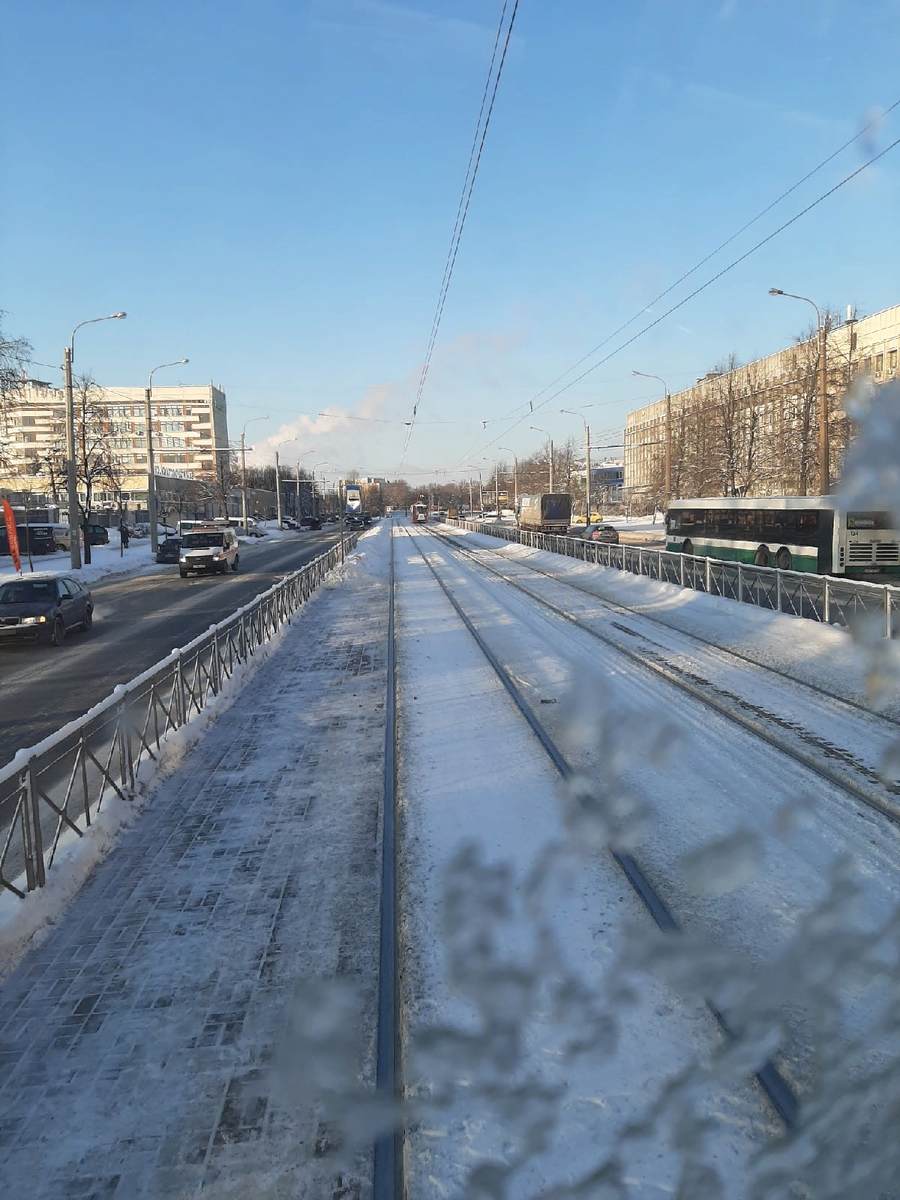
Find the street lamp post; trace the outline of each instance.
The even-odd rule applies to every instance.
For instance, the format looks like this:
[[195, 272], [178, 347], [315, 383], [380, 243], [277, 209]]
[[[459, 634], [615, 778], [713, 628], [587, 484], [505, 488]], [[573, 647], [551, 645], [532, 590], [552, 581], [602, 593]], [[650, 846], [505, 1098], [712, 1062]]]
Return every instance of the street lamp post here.
[[186, 358], [173, 362], [159, 365], [150, 371], [147, 388], [145, 390], [145, 414], [147, 433], [148, 465], [148, 518], [150, 526], [151, 551], [154, 555], [158, 549], [158, 532], [156, 514], [155, 473], [151, 403], [152, 383], [153, 375], [157, 370], [176, 365], [186, 364], [190, 361]]
[[268, 415], [248, 419], [242, 428], [240, 443], [242, 479], [241, 483], [242, 497], [242, 524], [245, 537], [248, 535], [247, 493], [246, 480], [246, 455], [245, 432], [248, 424], [259, 420], [268, 420]]
[[282, 510], [281, 499], [280, 476], [279, 454], [276, 449], [275, 454], [276, 509], [277, 511], [277, 525], [280, 531], [282, 527]]
[[541, 428], [531, 426], [532, 431], [542, 432], [547, 436], [549, 443], [549, 492], [553, 494], [554, 488], [554, 457], [553, 440], [549, 432]]
[[815, 309], [817, 317], [818, 347], [818, 405], [819, 429], [820, 495], [828, 495], [830, 491], [830, 441], [828, 421], [827, 374], [826, 358], [827, 344], [827, 331], [818, 306], [810, 298], [786, 292], [781, 289], [769, 288], [769, 294], [775, 296], [784, 296], [800, 300], [810, 304]]
[[671, 494], [671, 399], [669, 390], [664, 380], [657, 375], [632, 370], [632, 375], [637, 376], [656, 379], [663, 384], [666, 407], [665, 458], [665, 502], [667, 509]]
[[498, 449], [507, 451], [513, 455], [514, 465], [514, 508], [517, 514], [518, 512], [518, 475], [517, 456], [509, 447], [498, 447]]
[[72, 367], [74, 359], [74, 337], [78, 329], [87, 324], [114, 319], [125, 319], [127, 315], [123, 310], [105, 317], [86, 320], [80, 323], [73, 329], [69, 345], [64, 348], [64, 364], [66, 403], [67, 484], [68, 496], [68, 515], [70, 546], [70, 562], [72, 571], [81, 568], [80, 537], [80, 528], [78, 520], [77, 466], [76, 461]]
[[[498, 522], [500, 518], [499, 489], [499, 466], [498, 461], [493, 460], [495, 479], [495, 518]], [[489, 464], [493, 461], [486, 458], [483, 461]]]
[[591, 523], [592, 513], [591, 484], [590, 431], [588, 424], [582, 415], [571, 410], [559, 410], [563, 413], [580, 417], [584, 423], [585, 441], [585, 463], [586, 471], [585, 494], [585, 505], [586, 509], [585, 518], [586, 526]]

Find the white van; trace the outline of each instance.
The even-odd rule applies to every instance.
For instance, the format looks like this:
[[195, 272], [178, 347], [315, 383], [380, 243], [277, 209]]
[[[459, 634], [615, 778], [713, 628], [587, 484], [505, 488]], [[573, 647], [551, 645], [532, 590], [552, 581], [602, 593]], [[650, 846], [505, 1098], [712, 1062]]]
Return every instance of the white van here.
[[210, 524], [193, 528], [183, 533], [181, 543], [179, 561], [179, 574], [184, 579], [192, 572], [226, 573], [230, 567], [232, 571], [237, 571], [239, 564], [238, 541], [235, 531], [227, 526]]

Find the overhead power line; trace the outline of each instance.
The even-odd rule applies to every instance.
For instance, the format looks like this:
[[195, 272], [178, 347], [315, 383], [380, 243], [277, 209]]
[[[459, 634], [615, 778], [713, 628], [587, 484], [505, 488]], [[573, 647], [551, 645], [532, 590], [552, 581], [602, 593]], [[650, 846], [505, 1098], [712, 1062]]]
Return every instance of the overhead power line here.
[[[707, 256], [694, 267], [610, 335], [528, 402], [528, 410], [501, 433], [480, 448], [485, 449], [496, 442], [561, 395], [686, 304], [851, 181], [900, 144], [900, 138], [895, 140], [751, 247], [706, 281], [591, 366], [535, 405], [534, 400], [543, 395], [616, 336], [627, 328], [645, 312], [734, 239], [833, 158], [865, 132], [866, 127], [784, 193], [775, 201]], [[900, 104], [899, 99], [885, 111], [890, 112]], [[473, 448], [465, 457], [474, 452]]]
[[[518, 0], [514, 0], [498, 65], [494, 71], [509, 0], [504, 0], [470, 154], [459, 203], [432, 326], [398, 471], [403, 467], [417, 416], [440, 325], [445, 302], [450, 283], [475, 181], [477, 174], [518, 7]], [[490, 101], [486, 101], [490, 91]]]

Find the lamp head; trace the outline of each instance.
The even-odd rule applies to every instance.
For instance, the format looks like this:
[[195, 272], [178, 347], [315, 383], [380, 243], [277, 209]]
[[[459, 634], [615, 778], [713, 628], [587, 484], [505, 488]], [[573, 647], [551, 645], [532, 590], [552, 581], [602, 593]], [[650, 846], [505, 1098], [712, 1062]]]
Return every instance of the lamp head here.
[[774, 296], [779, 295], [784, 295], [783, 289], [773, 288], [769, 288], [767, 293]]
[[111, 319], [124, 319], [127, 317], [127, 313], [123, 311], [119, 311], [111, 315]]

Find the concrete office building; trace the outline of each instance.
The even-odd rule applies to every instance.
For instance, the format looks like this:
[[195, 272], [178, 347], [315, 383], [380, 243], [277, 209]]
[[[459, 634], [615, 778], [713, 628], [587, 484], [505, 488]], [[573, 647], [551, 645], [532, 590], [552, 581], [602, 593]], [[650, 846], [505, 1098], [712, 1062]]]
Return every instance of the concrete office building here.
[[[670, 496], [816, 494], [819, 490], [818, 453], [818, 345], [816, 337], [761, 359], [720, 373], [710, 372], [689, 388], [628, 414], [625, 432], [624, 479], [626, 494], [662, 502], [665, 494], [665, 461], [667, 440], [670, 448]], [[863, 373], [879, 384], [897, 378], [900, 347], [900, 305], [867, 317], [848, 320], [828, 329], [826, 344], [828, 414], [832, 488], [839, 481], [843, 457], [851, 431], [844, 407], [844, 397], [850, 384]]]
[[[153, 386], [151, 405], [152, 433], [157, 500], [161, 517], [171, 508], [182, 512], [186, 506], [201, 509], [214, 508], [214, 482], [229, 467], [229, 454], [215, 448], [228, 445], [226, 394], [221, 389], [212, 385], [188, 387]], [[66, 480], [65, 391], [42, 381], [28, 380], [10, 399], [0, 414], [0, 436], [4, 449], [0, 465], [0, 486], [14, 498], [25, 491], [45, 504], [65, 506]], [[75, 386], [76, 438], [79, 422], [89, 427], [91, 444], [101, 443], [115, 469], [116, 487], [97, 479], [94, 499], [99, 508], [122, 502], [133, 514], [146, 514], [149, 464], [145, 391], [144, 387], [96, 387], [86, 399], [87, 417], [80, 419], [81, 398]]]

